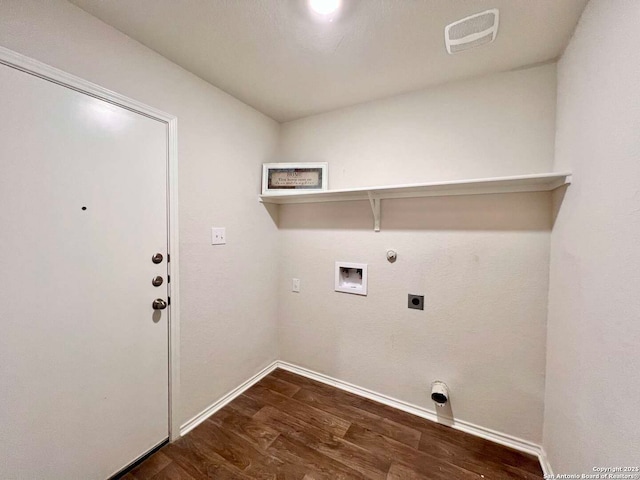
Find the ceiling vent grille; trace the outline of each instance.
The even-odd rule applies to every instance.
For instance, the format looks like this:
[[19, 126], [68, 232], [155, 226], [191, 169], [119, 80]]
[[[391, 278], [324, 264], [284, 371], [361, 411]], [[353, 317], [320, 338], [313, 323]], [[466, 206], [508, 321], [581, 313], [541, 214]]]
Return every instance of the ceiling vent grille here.
[[498, 9], [491, 9], [465, 18], [450, 24], [445, 27], [445, 42], [448, 54], [453, 54], [479, 46], [493, 42], [497, 35], [499, 20], [499, 13]]

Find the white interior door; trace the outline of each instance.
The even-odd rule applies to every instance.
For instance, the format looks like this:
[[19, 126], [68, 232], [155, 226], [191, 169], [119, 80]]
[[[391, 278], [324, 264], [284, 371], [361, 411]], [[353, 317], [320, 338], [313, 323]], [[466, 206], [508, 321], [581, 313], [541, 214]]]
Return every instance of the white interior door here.
[[[0, 479], [105, 479], [168, 437], [168, 310], [154, 310], [151, 303], [157, 298], [167, 301], [167, 124], [9, 67], [0, 66]], [[152, 286], [152, 279], [160, 275], [165, 281], [160, 287]], [[151, 262], [155, 252], [164, 255], [160, 264]]]

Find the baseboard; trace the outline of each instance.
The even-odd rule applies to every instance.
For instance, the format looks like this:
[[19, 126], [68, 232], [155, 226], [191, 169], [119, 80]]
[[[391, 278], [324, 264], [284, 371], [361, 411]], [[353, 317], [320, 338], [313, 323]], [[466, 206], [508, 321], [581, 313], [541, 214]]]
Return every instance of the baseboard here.
[[544, 474], [545, 478], [554, 478], [553, 470], [550, 463], [545, 451], [541, 446], [539, 456], [540, 464]]
[[[436, 412], [431, 410], [408, 403], [368, 389], [351, 384], [317, 372], [285, 362], [279, 360], [277, 367], [291, 372], [335, 387], [340, 389], [386, 405], [431, 421], [440, 423]], [[450, 419], [446, 425], [456, 429], [514, 449], [542, 458], [543, 451], [540, 446], [525, 440], [500, 432], [457, 419]]]
[[212, 415], [229, 403], [278, 367], [278, 361], [275, 361], [249, 379], [228, 393], [182, 425], [180, 428], [180, 436], [183, 436], [199, 425]]
[[[246, 381], [225, 395], [180, 427], [180, 436], [186, 434], [234, 399], [277, 368], [279, 368], [340, 389], [417, 416], [435, 422], [440, 423], [436, 412], [359, 386], [283, 361], [275, 361]], [[468, 422], [456, 419], [448, 419], [446, 425], [464, 432], [538, 457], [544, 474], [551, 474], [552, 470], [545, 453], [541, 446], [522, 439]]]

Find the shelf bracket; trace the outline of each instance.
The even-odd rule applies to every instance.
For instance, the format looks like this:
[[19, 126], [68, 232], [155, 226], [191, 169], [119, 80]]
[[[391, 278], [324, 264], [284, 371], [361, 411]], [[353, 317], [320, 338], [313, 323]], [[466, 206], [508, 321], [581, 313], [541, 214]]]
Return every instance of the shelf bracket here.
[[374, 197], [371, 192], [367, 192], [371, 207], [374, 219], [374, 231], [379, 233], [380, 229], [380, 202], [381, 202], [380, 198]]

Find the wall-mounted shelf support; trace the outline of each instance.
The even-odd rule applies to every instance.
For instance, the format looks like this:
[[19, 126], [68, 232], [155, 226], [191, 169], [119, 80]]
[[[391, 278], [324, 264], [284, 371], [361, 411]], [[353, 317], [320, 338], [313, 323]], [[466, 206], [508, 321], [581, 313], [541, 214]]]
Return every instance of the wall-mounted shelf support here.
[[274, 193], [264, 194], [259, 197], [262, 203], [279, 204], [293, 204], [344, 201], [356, 201], [369, 200], [374, 219], [374, 231], [379, 232], [381, 224], [381, 203], [383, 199], [451, 196], [460, 195], [496, 194], [551, 191], [555, 189], [571, 183], [571, 172], [552, 172], [515, 176], [446, 181], [429, 183], [397, 185], [321, 191], [322, 192], [299, 192], [283, 194]]
[[379, 233], [380, 229], [380, 213], [381, 209], [380, 205], [381, 201], [380, 198], [374, 196], [371, 192], [367, 192], [371, 207], [374, 219], [374, 231]]

